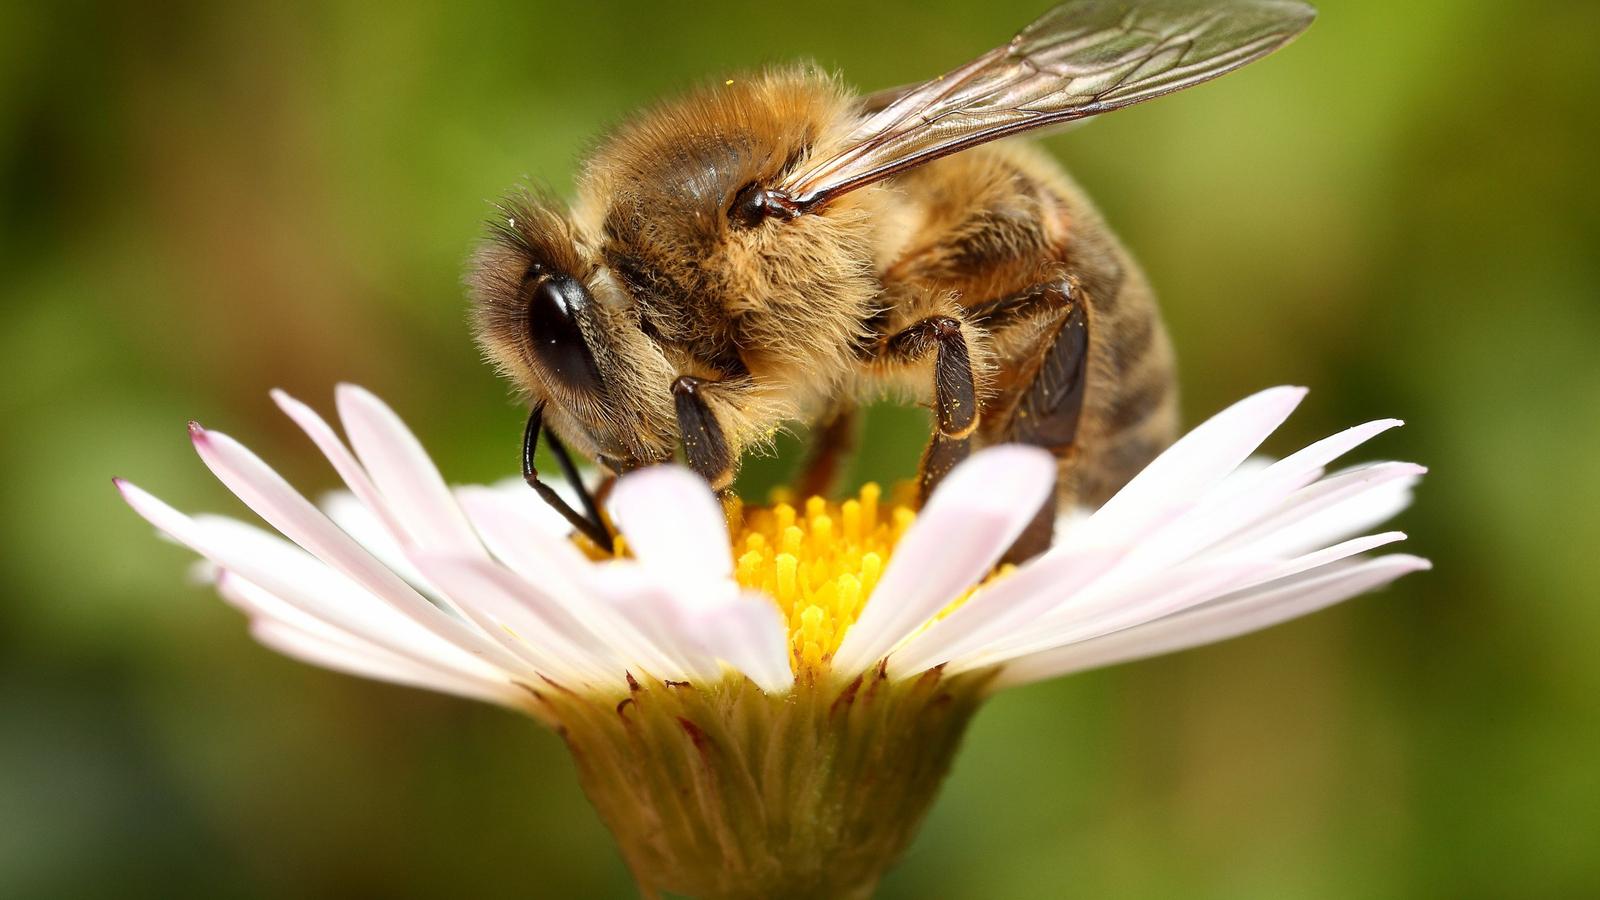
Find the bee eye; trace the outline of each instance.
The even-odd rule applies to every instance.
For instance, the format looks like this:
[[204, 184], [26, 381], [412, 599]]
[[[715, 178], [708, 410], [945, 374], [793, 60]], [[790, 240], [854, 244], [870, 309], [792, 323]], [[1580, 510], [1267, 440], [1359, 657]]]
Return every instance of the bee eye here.
[[576, 318], [591, 301], [589, 293], [579, 281], [563, 274], [540, 278], [530, 272], [532, 279], [524, 287], [528, 342], [531, 351], [545, 372], [566, 387], [575, 391], [594, 392], [600, 388], [601, 378]]

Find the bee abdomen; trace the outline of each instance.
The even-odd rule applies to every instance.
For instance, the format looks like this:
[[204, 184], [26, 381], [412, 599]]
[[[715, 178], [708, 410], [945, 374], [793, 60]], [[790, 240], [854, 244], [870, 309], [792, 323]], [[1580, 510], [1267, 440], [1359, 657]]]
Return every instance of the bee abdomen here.
[[1134, 270], [1119, 282], [1115, 291], [1089, 300], [1094, 316], [1084, 442], [1071, 488], [1078, 503], [1103, 503], [1172, 442], [1176, 435], [1178, 418], [1174, 355], [1153, 297], [1142, 276]]

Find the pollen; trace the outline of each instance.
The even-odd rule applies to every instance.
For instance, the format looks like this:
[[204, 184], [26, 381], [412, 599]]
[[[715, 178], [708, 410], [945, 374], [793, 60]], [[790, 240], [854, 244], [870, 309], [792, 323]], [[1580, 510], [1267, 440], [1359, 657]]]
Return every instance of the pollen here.
[[[741, 587], [766, 595], [777, 606], [787, 625], [791, 668], [802, 679], [827, 670], [847, 631], [857, 620], [874, 591], [897, 545], [916, 520], [916, 484], [907, 481], [896, 485], [887, 495], [878, 483], [867, 483], [853, 496], [838, 502], [813, 496], [798, 504], [787, 487], [773, 490], [768, 505], [748, 505], [735, 494], [722, 498], [735, 562], [735, 579]], [[571, 539], [593, 561], [631, 557], [631, 549], [622, 534], [615, 534], [609, 551], [600, 549], [576, 532]], [[963, 604], [978, 587], [1010, 574], [1016, 568], [1008, 563], [996, 567], [984, 580], [958, 596], [932, 618], [939, 620]]]
[[909, 489], [886, 499], [880, 486], [869, 482], [853, 497], [837, 502], [814, 496], [797, 505], [780, 492], [769, 506], [754, 507], [732, 504], [728, 509], [738, 583], [772, 597], [789, 626], [791, 664], [798, 675], [824, 668], [875, 589], [895, 546], [916, 518]]

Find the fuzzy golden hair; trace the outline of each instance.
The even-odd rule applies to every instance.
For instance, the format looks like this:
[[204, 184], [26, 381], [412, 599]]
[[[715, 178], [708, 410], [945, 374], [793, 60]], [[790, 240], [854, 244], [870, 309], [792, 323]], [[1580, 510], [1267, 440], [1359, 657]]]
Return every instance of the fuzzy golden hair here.
[[[772, 181], [841, 137], [856, 118], [858, 101], [836, 78], [801, 65], [715, 82], [632, 117], [599, 141], [582, 165], [576, 201], [568, 214], [546, 195], [527, 193], [504, 202], [469, 276], [477, 338], [488, 359], [533, 401], [551, 400], [552, 424], [571, 442], [592, 451], [608, 443], [645, 461], [663, 458], [672, 452], [671, 383], [676, 374], [690, 374], [722, 381], [709, 397], [733, 443], [742, 451], [766, 442], [784, 420], [804, 416], [845, 384], [878, 294], [886, 222], [891, 219], [886, 188], [875, 187], [853, 193], [817, 216], [743, 230], [730, 224], [726, 211], [744, 186]], [[583, 281], [597, 302], [579, 323], [605, 383], [601, 392], [575, 394], [552, 382], [526, 351], [526, 324], [519, 290], [530, 266], [547, 266]]]
[[[729, 213], [746, 187], [775, 183], [813, 159], [835, 153], [860, 119], [862, 102], [830, 76], [804, 65], [714, 82], [643, 111], [602, 138], [584, 160], [570, 212], [545, 195], [526, 193], [506, 202], [473, 264], [476, 333], [486, 354], [535, 404], [546, 403], [546, 419], [562, 437], [588, 454], [643, 463], [670, 459], [680, 440], [672, 388], [679, 375], [696, 377], [735, 457], [765, 446], [786, 421], [806, 421], [888, 392], [928, 402], [934, 377], [934, 357], [904, 358], [886, 350], [892, 336], [936, 316], [960, 320], [981, 420], [973, 437], [978, 444], [1009, 440], [1016, 410], [1042, 371], [1065, 312], [1059, 305], [1026, 306], [998, 318], [974, 313], [996, 298], [1025, 295], [1042, 284], [1060, 280], [1079, 288], [1094, 320], [1081, 448], [1063, 456], [1063, 492], [1100, 495], [1169, 441], [1175, 419], [1170, 348], [1143, 277], [1075, 185], [1036, 147], [1009, 141], [970, 150], [848, 192], [806, 215], [741, 227]], [[576, 314], [602, 383], [593, 391], [573, 391], [548, 375], [528, 346], [525, 284], [536, 267], [580, 280], [594, 300]]]

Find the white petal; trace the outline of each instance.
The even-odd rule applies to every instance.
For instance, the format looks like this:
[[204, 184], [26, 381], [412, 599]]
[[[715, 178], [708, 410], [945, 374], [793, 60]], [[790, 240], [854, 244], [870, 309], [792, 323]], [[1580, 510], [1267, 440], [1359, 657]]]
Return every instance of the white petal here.
[[684, 614], [683, 604], [675, 593], [640, 565], [630, 562], [615, 562], [597, 568], [590, 583], [598, 601], [605, 604], [637, 631], [643, 649], [636, 657], [643, 671], [658, 678], [709, 683], [722, 677], [716, 660], [703, 652]]
[[433, 461], [396, 413], [374, 395], [354, 385], [344, 384], [338, 386], [335, 396], [341, 419], [355, 451], [414, 545], [433, 551], [466, 556], [484, 554]]
[[510, 707], [520, 706], [512, 690], [498, 690], [474, 683], [456, 680], [405, 666], [390, 666], [384, 660], [372, 658], [344, 646], [328, 642], [309, 634], [297, 631], [272, 620], [256, 620], [251, 622], [249, 630], [258, 642], [270, 649], [301, 662], [338, 672], [409, 687], [419, 688]]
[[1398, 554], [1375, 559], [1336, 564], [1295, 579], [1245, 591], [1230, 600], [1086, 642], [1051, 650], [1009, 663], [996, 680], [996, 689], [1191, 648], [1231, 638], [1302, 616], [1386, 584], [1407, 573], [1431, 568], [1431, 564], [1420, 558]]
[[226, 435], [192, 428], [193, 441], [203, 461], [223, 483], [276, 529], [425, 628], [505, 669], [516, 671], [522, 664], [469, 623], [443, 612], [368, 553], [256, 456]]
[[1241, 589], [1298, 575], [1405, 539], [1406, 535], [1398, 530], [1355, 538], [1315, 551], [1303, 554], [1274, 566], [1257, 581], [1242, 585]]
[[597, 597], [633, 626], [650, 650], [633, 672], [667, 679], [711, 683], [721, 678], [723, 663], [741, 671], [766, 690], [783, 691], [793, 683], [788, 667], [787, 630], [771, 599], [729, 591], [712, 598], [686, 601], [680, 591], [663, 584], [644, 566], [630, 562], [617, 562], [598, 567], [592, 583]]
[[[220, 516], [200, 516], [192, 519], [190, 540], [198, 540], [215, 555], [226, 572], [233, 572], [311, 618], [326, 623], [328, 628], [354, 639], [374, 643], [431, 667], [464, 673], [475, 678], [505, 679], [501, 669], [422, 626], [299, 547], [252, 524]], [[283, 621], [300, 628], [305, 623], [289, 618]]]
[[586, 559], [568, 539], [551, 535], [540, 527], [538, 512], [523, 503], [521, 495], [481, 488], [463, 488], [457, 492], [464, 510], [493, 554], [530, 585], [536, 585], [551, 601], [561, 604], [571, 616], [624, 658], [656, 666], [660, 652], [611, 606], [598, 600], [593, 581], [600, 567]]
[[624, 668], [595, 636], [572, 617], [564, 607], [508, 570], [482, 559], [423, 556], [415, 562], [428, 577], [459, 598], [471, 598], [470, 608], [487, 620], [496, 633], [505, 637], [509, 649], [533, 660], [541, 671], [569, 684], [576, 678], [612, 686], [621, 679]]
[[343, 630], [250, 582], [237, 573], [215, 566], [214, 585], [224, 600], [251, 619], [270, 618], [288, 627], [311, 634], [331, 642], [366, 647], [377, 653], [383, 653], [398, 659], [401, 655], [390, 653], [368, 639]]
[[[467, 489], [488, 491], [500, 495], [523, 510], [541, 529], [554, 537], [568, 538], [574, 531], [566, 519], [541, 497], [520, 477], [503, 479], [487, 486], [473, 486]], [[549, 486], [572, 508], [577, 509], [581, 502], [576, 490], [567, 481], [563, 480]], [[585, 484], [592, 483], [592, 471], [586, 468], [580, 468], [580, 476], [585, 478]], [[461, 488], [457, 488], [459, 502]]]
[[1288, 556], [1305, 552], [1362, 532], [1390, 518], [1408, 505], [1412, 489], [1426, 468], [1409, 463], [1378, 463], [1331, 475], [1294, 493], [1275, 511], [1213, 548], [1222, 553], [1249, 546], [1256, 552]]
[[794, 679], [789, 663], [788, 629], [781, 614], [769, 597], [758, 593], [743, 593], [713, 607], [686, 611], [687, 634], [697, 637], [703, 652], [722, 661], [748, 676], [757, 686], [770, 693], [783, 693], [792, 687]]
[[270, 393], [273, 400], [312, 440], [334, 467], [353, 495], [377, 520], [390, 536], [391, 542], [403, 539], [406, 533], [396, 517], [392, 514], [375, 484], [329, 424], [308, 405], [294, 398], [282, 390], [275, 389]]
[[612, 492], [611, 509], [642, 570], [657, 578], [661, 588], [648, 609], [635, 608], [629, 620], [645, 626], [641, 632], [684, 668], [702, 679], [709, 678], [715, 661], [732, 665], [766, 690], [785, 691], [792, 683], [786, 641], [787, 629], [772, 601], [747, 602], [732, 579], [733, 563], [724, 510], [702, 478], [678, 466], [656, 466], [623, 476]]
[[1055, 459], [1041, 449], [1007, 444], [982, 451], [952, 470], [926, 503], [916, 522], [898, 544], [882, 577], [857, 622], [847, 631], [832, 664], [841, 674], [862, 670], [876, 662], [966, 589], [978, 582], [1019, 535], [1054, 489]]
[[323, 495], [316, 504], [331, 520], [386, 567], [431, 600], [441, 605], [450, 606], [439, 589], [427, 581], [406, 556], [406, 550], [392, 532], [382, 522], [376, 513], [347, 490], [335, 490]]
[[562, 533], [553, 533], [542, 527], [542, 517], [527, 504], [519, 502], [506, 492], [486, 487], [461, 487], [456, 492], [461, 506], [482, 540], [492, 553], [529, 581], [559, 587], [575, 586], [594, 564]]
[[685, 468], [663, 464], [634, 472], [620, 478], [612, 492], [611, 507], [619, 527], [641, 565], [669, 583], [699, 587], [709, 582], [730, 581], [734, 569], [724, 512], [706, 482]]
[[966, 603], [932, 625], [890, 656], [888, 671], [891, 677], [907, 677], [945, 663], [961, 655], [977, 651], [998, 640], [1026, 630], [1031, 623], [1063, 603], [1122, 559], [1126, 548], [1059, 548], [1032, 560], [1007, 577], [978, 590]]
[[1262, 391], [1231, 406], [1194, 429], [1160, 455], [1093, 515], [1085, 527], [1093, 530], [1097, 540], [1107, 543], [1132, 539], [1153, 521], [1159, 520], [1172, 509], [1183, 508], [1215, 486], [1242, 463], [1284, 421], [1306, 395], [1304, 387], [1279, 387]]
[[1402, 423], [1392, 418], [1357, 426], [1315, 443], [1246, 477], [1227, 480], [1172, 522], [1146, 534], [1124, 564], [1130, 570], [1145, 571], [1176, 564], [1226, 539], [1231, 535], [1273, 514], [1291, 494], [1315, 480], [1327, 463], [1373, 437]]
[[[422, 666], [342, 632], [295, 626], [274, 615], [252, 616], [250, 631], [265, 646], [303, 662], [346, 673], [402, 685], [427, 689], [508, 706], [523, 706], [516, 689], [505, 682], [468, 678], [449, 671]], [[219, 591], [234, 605], [247, 609], [294, 610], [291, 606], [257, 586], [235, 575], [225, 572], [218, 582]]]
[[1242, 586], [1257, 581], [1273, 568], [1272, 562], [1234, 558], [1207, 558], [1167, 570], [1159, 571], [1130, 583], [1101, 578], [1020, 635], [996, 643], [977, 653], [951, 661], [946, 670], [952, 673], [996, 664], [1148, 623], [1208, 602]]

